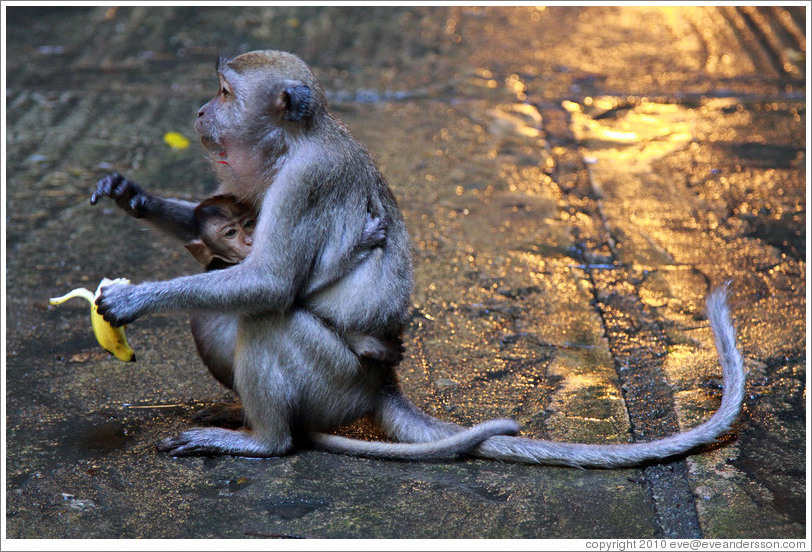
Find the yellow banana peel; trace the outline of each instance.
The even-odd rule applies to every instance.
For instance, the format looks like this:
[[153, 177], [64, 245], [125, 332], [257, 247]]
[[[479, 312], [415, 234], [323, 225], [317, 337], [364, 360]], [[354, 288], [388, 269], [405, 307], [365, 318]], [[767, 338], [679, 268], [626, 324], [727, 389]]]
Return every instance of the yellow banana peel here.
[[134, 362], [136, 358], [133, 350], [127, 342], [123, 327], [113, 327], [98, 314], [95, 302], [99, 295], [102, 287], [113, 284], [130, 284], [129, 279], [119, 278], [112, 280], [104, 278], [99, 285], [95, 294], [85, 288], [78, 288], [60, 297], [50, 299], [50, 304], [58, 305], [74, 297], [80, 297], [89, 301], [91, 306], [91, 323], [94, 334], [100, 346], [124, 362]]
[[190, 142], [188, 138], [177, 132], [167, 132], [163, 138], [165, 143], [170, 146], [171, 149], [175, 151], [184, 149], [188, 148]]

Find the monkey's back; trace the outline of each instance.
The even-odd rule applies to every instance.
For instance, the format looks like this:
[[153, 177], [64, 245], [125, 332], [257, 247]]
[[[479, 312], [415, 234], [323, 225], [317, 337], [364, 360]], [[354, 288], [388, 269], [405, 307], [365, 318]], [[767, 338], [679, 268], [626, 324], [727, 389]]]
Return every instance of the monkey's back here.
[[342, 235], [350, 234], [354, 241], [362, 229], [367, 213], [383, 218], [387, 227], [384, 243], [372, 250], [368, 257], [350, 272], [331, 285], [306, 298], [307, 308], [317, 314], [326, 316], [341, 330], [357, 330], [376, 335], [397, 334], [408, 320], [413, 282], [411, 247], [405, 223], [392, 192], [371, 156], [360, 142], [353, 137], [340, 121], [329, 116], [327, 123], [330, 127], [324, 134], [323, 150], [318, 153], [321, 175], [318, 182], [331, 189], [320, 191], [330, 197], [330, 204], [337, 215], [331, 221], [333, 227], [326, 230], [325, 248], [336, 247]]

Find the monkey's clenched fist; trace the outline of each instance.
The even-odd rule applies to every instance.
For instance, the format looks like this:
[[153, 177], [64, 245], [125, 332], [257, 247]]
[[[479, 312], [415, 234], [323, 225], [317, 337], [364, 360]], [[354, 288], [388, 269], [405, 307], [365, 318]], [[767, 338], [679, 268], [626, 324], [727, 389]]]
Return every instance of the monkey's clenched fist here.
[[97, 311], [108, 322], [115, 327], [126, 325], [144, 315], [144, 302], [138, 298], [143, 296], [143, 287], [147, 284], [136, 285], [116, 284], [101, 288], [99, 297], [96, 299]]

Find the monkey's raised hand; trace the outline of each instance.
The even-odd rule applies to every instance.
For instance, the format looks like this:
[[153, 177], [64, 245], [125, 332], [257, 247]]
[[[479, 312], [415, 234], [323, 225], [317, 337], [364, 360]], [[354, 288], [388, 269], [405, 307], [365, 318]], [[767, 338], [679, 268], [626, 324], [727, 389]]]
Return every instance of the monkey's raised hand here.
[[117, 173], [112, 173], [99, 180], [95, 190], [90, 199], [90, 204], [94, 205], [102, 198], [106, 196], [114, 200], [120, 208], [135, 218], [144, 219], [166, 232], [177, 237], [185, 242], [197, 237], [194, 221], [194, 209], [198, 203], [176, 199], [167, 199], [147, 193], [136, 183]]
[[91, 196], [90, 201], [91, 205], [95, 205], [102, 197], [106, 196], [116, 201], [118, 206], [132, 216], [136, 218], [143, 218], [147, 213], [148, 194], [144, 193], [138, 184], [117, 173], [112, 173], [99, 180], [97, 183], [95, 192]]

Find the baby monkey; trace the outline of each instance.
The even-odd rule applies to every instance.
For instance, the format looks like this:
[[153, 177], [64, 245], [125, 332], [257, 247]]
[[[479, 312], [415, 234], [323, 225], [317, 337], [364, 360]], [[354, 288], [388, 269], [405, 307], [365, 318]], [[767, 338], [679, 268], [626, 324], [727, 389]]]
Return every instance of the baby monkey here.
[[[250, 254], [252, 245], [254, 229], [256, 225], [257, 213], [252, 207], [231, 194], [217, 194], [203, 201], [194, 208], [194, 223], [198, 236], [185, 244], [186, 249], [208, 270], [216, 270], [239, 264]], [[373, 217], [371, 213], [367, 213], [365, 226], [359, 240], [344, 262], [338, 265], [338, 269], [321, 279], [316, 290], [326, 287], [351, 271], [366, 258], [373, 249], [383, 246], [386, 236], [386, 223], [383, 217]], [[383, 362], [387, 364], [400, 364], [405, 350], [400, 338], [396, 336], [377, 337], [354, 331], [345, 331], [342, 336], [359, 358]], [[334, 327], [328, 319], [323, 321]], [[193, 328], [198, 325], [193, 320]]]

